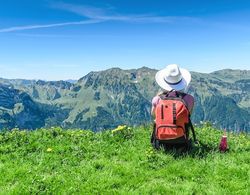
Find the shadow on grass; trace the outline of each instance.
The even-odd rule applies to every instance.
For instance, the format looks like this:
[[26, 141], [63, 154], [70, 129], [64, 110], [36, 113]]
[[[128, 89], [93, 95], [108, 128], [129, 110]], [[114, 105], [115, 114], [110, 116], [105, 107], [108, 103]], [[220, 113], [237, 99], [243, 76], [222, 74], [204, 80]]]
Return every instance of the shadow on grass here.
[[176, 158], [182, 158], [188, 156], [195, 158], [203, 158], [207, 157], [207, 155], [218, 151], [217, 147], [212, 146], [207, 144], [205, 144], [201, 142], [195, 144], [194, 143], [188, 148], [181, 146], [163, 146], [165, 154], [166, 153], [171, 154]]

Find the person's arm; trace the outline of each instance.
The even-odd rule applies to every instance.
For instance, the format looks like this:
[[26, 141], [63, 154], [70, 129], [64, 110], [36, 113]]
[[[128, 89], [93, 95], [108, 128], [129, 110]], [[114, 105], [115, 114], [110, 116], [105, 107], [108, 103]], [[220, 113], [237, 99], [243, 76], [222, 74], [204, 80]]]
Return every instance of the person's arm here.
[[152, 117], [155, 118], [155, 106], [152, 105], [151, 112]]
[[155, 110], [156, 106], [159, 101], [159, 96], [155, 96], [152, 100], [152, 104], [151, 113], [152, 117], [155, 118]]

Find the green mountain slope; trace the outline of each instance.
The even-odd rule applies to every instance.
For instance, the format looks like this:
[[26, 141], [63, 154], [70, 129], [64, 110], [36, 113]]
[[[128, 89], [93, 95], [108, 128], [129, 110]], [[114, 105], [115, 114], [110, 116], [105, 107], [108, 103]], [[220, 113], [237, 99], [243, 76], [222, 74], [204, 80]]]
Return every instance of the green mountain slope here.
[[[0, 81], [6, 85], [29, 94], [33, 101], [41, 105], [42, 112], [47, 116], [49, 110], [49, 117], [44, 117], [45, 126], [61, 126], [67, 128], [74, 128], [91, 129], [98, 131], [103, 129], [112, 128], [120, 124], [135, 125], [145, 124], [150, 122], [150, 115], [151, 99], [159, 92], [159, 88], [154, 80], [154, 76], [157, 70], [143, 67], [139, 69], [125, 70], [114, 68], [98, 72], [91, 72], [75, 83], [60, 81], [55, 82], [10, 80], [3, 79]], [[250, 71], [236, 70], [231, 70], [227, 69], [208, 74], [192, 72], [192, 80], [189, 92], [194, 96], [196, 101], [194, 111], [192, 116], [194, 123], [199, 123], [202, 121], [209, 121], [219, 128], [226, 128], [237, 131], [250, 130]]]
[[196, 128], [197, 136], [201, 143], [186, 154], [175, 151], [153, 151], [149, 142], [151, 127], [139, 127], [131, 129], [124, 127], [113, 131], [106, 131], [98, 133], [80, 130], [63, 130], [59, 128], [45, 129], [34, 131], [21, 131], [15, 130], [0, 133], [0, 194], [122, 194], [249, 194], [250, 188], [249, 178], [250, 144], [249, 135], [229, 133], [228, 140], [230, 150], [226, 153], [219, 153], [218, 148], [221, 132], [210, 127]]
[[43, 127], [45, 125], [45, 121], [46, 115], [42, 111], [40, 108], [39, 104], [34, 102], [28, 94], [24, 92], [4, 86], [0, 85], [0, 129], [7, 128], [12, 128], [16, 127], [16, 126], [20, 128], [31, 129]]

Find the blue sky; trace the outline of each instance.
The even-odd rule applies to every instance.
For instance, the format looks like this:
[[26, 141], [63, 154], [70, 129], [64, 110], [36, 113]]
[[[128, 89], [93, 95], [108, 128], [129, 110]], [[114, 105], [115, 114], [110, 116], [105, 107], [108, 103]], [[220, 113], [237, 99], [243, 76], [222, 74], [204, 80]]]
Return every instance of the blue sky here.
[[109, 0], [105, 1], [65, 0], [60, 1], [42, 0], [9, 0], [0, 2], [0, 77], [9, 78], [44, 79], [49, 80], [70, 79], [77, 79], [92, 71], [102, 70], [113, 67], [119, 67], [125, 69], [138, 68], [144, 66], [159, 69], [170, 63], [176, 63], [183, 67], [193, 71], [206, 72], [227, 68], [238, 69], [250, 69], [250, 1], [244, 0], [209, 0], [205, 1], [195, 0], [184, 1], [152, 0]]

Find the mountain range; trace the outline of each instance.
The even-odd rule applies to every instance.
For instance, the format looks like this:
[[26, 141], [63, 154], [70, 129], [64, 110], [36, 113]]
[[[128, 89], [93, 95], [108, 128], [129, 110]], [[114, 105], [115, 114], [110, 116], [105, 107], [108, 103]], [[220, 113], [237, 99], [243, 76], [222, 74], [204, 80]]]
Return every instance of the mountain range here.
[[[72, 80], [66, 81], [50, 81], [34, 80], [12, 79], [0, 79], [0, 129], [10, 129], [16, 127], [22, 129], [34, 129], [43, 127], [60, 126], [64, 128], [75, 128], [90, 129], [94, 131], [99, 131], [106, 129], [113, 128], [120, 124], [135, 125], [149, 124], [152, 120], [150, 114], [151, 100], [160, 90], [154, 79], [155, 74], [157, 70], [144, 67], [138, 69], [124, 70], [118, 68], [114, 68], [103, 71], [95, 72], [91, 72], [77, 81]], [[236, 131], [250, 131], [250, 70], [236, 70], [227, 69], [208, 73], [191, 72], [192, 76], [192, 81], [188, 92], [195, 97], [195, 107], [192, 116], [193, 123], [199, 124], [208, 121], [218, 128], [225, 128]]]

